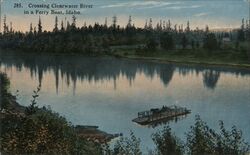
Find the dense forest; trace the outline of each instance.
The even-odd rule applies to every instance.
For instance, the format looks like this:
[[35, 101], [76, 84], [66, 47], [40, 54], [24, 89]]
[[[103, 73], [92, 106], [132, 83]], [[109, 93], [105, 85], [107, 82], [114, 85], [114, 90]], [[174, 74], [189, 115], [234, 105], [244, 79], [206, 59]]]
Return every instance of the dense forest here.
[[87, 25], [86, 23], [81, 27], [76, 26], [77, 19], [74, 15], [71, 22], [62, 20], [61, 23], [56, 16], [53, 32], [43, 30], [42, 22], [40, 16], [37, 25], [30, 24], [30, 31], [25, 33], [13, 30], [12, 23], [7, 24], [7, 19], [5, 15], [3, 26], [3, 32], [0, 36], [0, 47], [3, 49], [10, 49], [37, 52], [64, 53], [77, 53], [87, 55], [117, 55], [121, 56], [132, 55], [142, 56], [153, 55], [158, 52], [161, 53], [159, 56], [170, 53], [177, 56], [184, 55], [191, 55], [196, 58], [209, 57], [215, 56], [224, 59], [224, 57], [230, 57], [230, 61], [236, 59], [243, 63], [249, 63], [250, 59], [249, 46], [248, 44], [250, 40], [250, 21], [242, 19], [242, 23], [240, 28], [228, 31], [218, 30], [217, 31], [211, 30], [206, 25], [205, 29], [196, 28], [191, 30], [189, 21], [187, 21], [186, 26], [174, 24], [169, 20], [167, 21], [159, 21], [154, 28], [153, 25], [153, 19], [151, 18], [146, 22], [144, 28], [135, 27], [135, 26], [130, 15], [127, 24], [124, 28], [117, 24], [118, 19], [115, 15], [111, 25], [107, 25], [107, 17], [104, 24], [95, 23], [94, 25]]

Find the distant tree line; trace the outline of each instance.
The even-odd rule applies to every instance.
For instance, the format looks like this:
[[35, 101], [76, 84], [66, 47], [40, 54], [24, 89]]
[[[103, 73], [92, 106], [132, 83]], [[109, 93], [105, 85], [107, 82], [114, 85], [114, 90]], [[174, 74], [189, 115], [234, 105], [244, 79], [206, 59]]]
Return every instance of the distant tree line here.
[[77, 27], [76, 24], [77, 19], [74, 15], [71, 22], [63, 20], [59, 23], [58, 17], [55, 17], [55, 24], [52, 32], [43, 30], [41, 18], [39, 17], [38, 23], [35, 27], [31, 22], [29, 32], [26, 33], [14, 31], [12, 27], [12, 23], [7, 24], [6, 16], [4, 16], [3, 28], [3, 32], [0, 36], [0, 48], [17, 49], [30, 51], [43, 52], [66, 53], [80, 53], [92, 55], [109, 54], [111, 51], [110, 47], [122, 45], [136, 45], [138, 49], [138, 53], [149, 52], [158, 49], [168, 50], [179, 49], [204, 49], [211, 50], [224, 49], [223, 42], [230, 42], [235, 44], [235, 49], [238, 49], [240, 42], [250, 41], [250, 28], [249, 21], [243, 19], [242, 22], [241, 28], [232, 30], [228, 32], [220, 31], [210, 31], [208, 26], [206, 26], [205, 30], [197, 28], [191, 30], [189, 20], [185, 27], [182, 25], [172, 24], [170, 20], [158, 22], [154, 28], [152, 17], [146, 22], [144, 28], [135, 27], [135, 26], [132, 22], [132, 18], [130, 15], [127, 24], [124, 28], [117, 24], [117, 17], [114, 15], [112, 23], [109, 27], [107, 24], [107, 18], [105, 18], [105, 23], [103, 24], [96, 23], [92, 25], [87, 26], [86, 21], [82, 27]]

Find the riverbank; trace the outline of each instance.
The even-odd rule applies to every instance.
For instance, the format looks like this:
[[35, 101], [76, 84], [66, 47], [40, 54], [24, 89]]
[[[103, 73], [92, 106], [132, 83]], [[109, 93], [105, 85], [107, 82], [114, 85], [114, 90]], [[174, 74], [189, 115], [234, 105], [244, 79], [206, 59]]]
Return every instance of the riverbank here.
[[[246, 60], [246, 58], [244, 58], [244, 60], [238, 58], [233, 55], [227, 57], [225, 51], [223, 56], [223, 51], [218, 51], [216, 52], [221, 54], [219, 55], [207, 55], [207, 53], [205, 53], [205, 55], [198, 56], [194, 55], [195, 53], [200, 52], [205, 52], [202, 50], [203, 51], [197, 50], [192, 53], [194, 54], [183, 54], [183, 55], [180, 53], [185, 53], [185, 49], [178, 52], [182, 52], [177, 54], [175, 52], [171, 51], [168, 52], [164, 51], [156, 51], [151, 54], [145, 53], [138, 55], [135, 48], [110, 48], [111, 52], [102, 55], [90, 56], [93, 57], [111, 57], [127, 59], [149, 61], [159, 63], [171, 63], [178, 64], [197, 65], [225, 67], [250, 69], [250, 60]], [[55, 56], [60, 56], [64, 55], [73, 56], [85, 56], [87, 55], [76, 53], [49, 53], [25, 52], [20, 50], [16, 51], [10, 50], [4, 50], [5, 55], [6, 54], [10, 54], [12, 55], [14, 53], [20, 55], [25, 55], [27, 54], [35, 56], [43, 55], [43, 54]], [[3, 54], [3, 50], [1, 48], [0, 51], [0, 55]], [[238, 54], [237, 52], [236, 55]]]
[[35, 91], [34, 92], [32, 103], [27, 107], [21, 105], [16, 101], [16, 97], [12, 95], [9, 91], [9, 85], [10, 83], [6, 75], [0, 72], [0, 101], [1, 105], [0, 118], [1, 125], [0, 132], [0, 152], [10, 154], [52, 154], [56, 153], [65, 154], [100, 154], [102, 150], [102, 145], [107, 143], [113, 139], [117, 137], [121, 136], [121, 134], [110, 134], [105, 132], [98, 129], [98, 126], [92, 126], [78, 125], [74, 126], [63, 117], [56, 113], [45, 107], [39, 108], [36, 105], [36, 99], [39, 95], [38, 94], [39, 90]]
[[116, 48], [118, 49], [113, 50], [112, 55], [116, 57], [117, 58], [121, 58], [138, 60], [142, 60], [160, 63], [170, 63], [179, 64], [198, 65], [217, 66], [228, 67], [239, 68], [243, 68], [250, 69], [250, 59], [249, 59], [247, 54], [245, 53], [245, 57], [242, 56], [242, 54], [234, 51], [230, 51], [226, 52], [223, 50], [214, 51], [213, 54], [209, 54], [209, 51], [203, 50], [174, 50], [170, 51], [156, 50], [148, 52], [137, 51], [136, 49], [135, 49]]
[[170, 63], [179, 64], [196, 65], [200, 65], [215, 66], [228, 67], [239, 68], [243, 68], [250, 69], [250, 64], [242, 64], [228, 63], [212, 62], [201, 61], [189, 60], [173, 60], [164, 58], [148, 57], [131, 56], [121, 56], [119, 57], [127, 59], [142, 60], [154, 62], [161, 63]]

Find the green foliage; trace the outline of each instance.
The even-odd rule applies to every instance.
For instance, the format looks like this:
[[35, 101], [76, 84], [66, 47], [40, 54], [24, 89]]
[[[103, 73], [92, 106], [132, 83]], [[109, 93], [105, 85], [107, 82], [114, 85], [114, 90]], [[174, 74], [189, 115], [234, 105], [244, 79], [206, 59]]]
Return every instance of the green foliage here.
[[167, 50], [172, 49], [175, 47], [174, 39], [172, 34], [168, 32], [163, 33], [160, 37], [160, 41], [161, 47]]
[[151, 50], [155, 50], [157, 48], [158, 44], [158, 42], [152, 37], [150, 38], [149, 38], [146, 44], [147, 49]]
[[34, 95], [32, 95], [33, 99], [31, 100], [31, 104], [27, 107], [26, 107], [25, 111], [26, 115], [31, 115], [35, 113], [36, 113], [37, 109], [38, 111], [38, 106], [35, 105], [37, 104], [36, 100], [39, 96], [38, 93], [40, 92], [41, 88], [41, 86], [38, 86], [36, 91], [32, 91], [34, 92]]
[[[13, 108], [8, 107], [2, 112], [1, 110], [1, 115], [0, 119], [1, 123], [0, 138], [0, 149], [1, 153], [6, 154], [80, 154], [97, 155], [101, 154], [102, 150], [100, 144], [91, 142], [77, 135], [75, 131], [73, 126], [63, 117], [58, 114], [53, 112], [45, 107], [41, 108], [37, 107], [36, 99], [39, 95], [40, 87], [38, 87], [34, 93], [32, 102], [30, 106], [26, 108], [24, 112], [17, 111]], [[1, 83], [1, 90], [7, 91], [8, 85], [7, 79], [5, 74], [0, 73]], [[10, 98], [11, 94], [7, 93], [9, 95], [5, 98]], [[14, 102], [13, 100], [9, 102]]]
[[[236, 29], [227, 33], [222, 31], [210, 32], [208, 26], [206, 26], [206, 30], [197, 29], [191, 30], [188, 22], [185, 32], [182, 28], [178, 30], [176, 24], [174, 29], [171, 27], [164, 28], [161, 24], [157, 24], [158, 26], [152, 28], [152, 19], [150, 26], [145, 26], [145, 28], [140, 28], [130, 24], [126, 27], [122, 27], [116, 24], [109, 26], [96, 23], [93, 25], [86, 25], [79, 27], [76, 26], [76, 18], [74, 15], [71, 22], [64, 23], [62, 19], [61, 24], [61, 28], [59, 31], [58, 24], [59, 22], [57, 17], [55, 17], [55, 24], [53, 32], [42, 30], [42, 20], [39, 18], [37, 27], [38, 31], [30, 25], [30, 31], [26, 33], [11, 31], [7, 30], [6, 17], [4, 18], [5, 28], [4, 33], [0, 35], [0, 47], [4, 49], [20, 50], [27, 52], [31, 51], [41, 53], [47, 52], [52, 53], [80, 54], [93, 56], [108, 55], [118, 56], [117, 52], [113, 52], [116, 46], [130, 45], [129, 49], [137, 55], [144, 56], [152, 56], [161, 51], [162, 55], [158, 54], [159, 58], [166, 55], [166, 53], [170, 53], [170, 57], [168, 54], [168, 60], [176, 60], [178, 57], [181, 60], [190, 61], [188, 59], [193, 62], [211, 62], [211, 60], [218, 60], [219, 63], [226, 63], [249, 64], [250, 57], [249, 48], [242, 50], [237, 46], [231, 46], [231, 43], [249, 41], [250, 35], [250, 28], [242, 26], [242, 29]], [[203, 48], [209, 51], [199, 53]], [[157, 49], [159, 43], [161, 48], [162, 49]], [[165, 52], [170, 49], [172, 52]], [[218, 50], [221, 52], [211, 52]], [[186, 50], [191, 48], [194, 50]], [[171, 50], [175, 48], [178, 50]], [[224, 38], [229, 41], [223, 40]], [[138, 46], [142, 47], [137, 49]], [[68, 26], [64, 26], [65, 23]], [[237, 53], [234, 51], [240, 51]]]
[[188, 40], [185, 34], [182, 36], [181, 42], [183, 50], [184, 49], [187, 47], [188, 41]]
[[201, 120], [199, 116], [196, 116], [196, 121], [194, 126], [191, 126], [191, 132], [190, 130], [187, 134], [187, 146], [189, 150], [189, 151], [192, 155], [209, 154], [214, 154], [214, 150], [216, 142], [216, 140], [214, 136], [216, 136], [214, 131], [208, 127], [206, 123], [205, 122]]
[[1, 132], [1, 149], [4, 153], [8, 153], [25, 154], [100, 154], [101, 150], [101, 147], [77, 136], [72, 126], [67, 122], [65, 118], [60, 116], [45, 108], [38, 110], [35, 114], [31, 115], [21, 115], [17, 113], [8, 113], [2, 121], [3, 125]]
[[195, 49], [195, 41], [193, 39], [191, 42], [192, 49]]
[[114, 147], [114, 151], [113, 149], [112, 155], [142, 155], [142, 152], [140, 150], [140, 141], [141, 143], [140, 139], [136, 138], [136, 137], [132, 131], [131, 130], [130, 137], [131, 138], [126, 138], [122, 137], [117, 141]]
[[239, 41], [236, 41], [235, 44], [235, 49], [238, 49], [239, 47]]
[[160, 155], [180, 155], [184, 153], [184, 146], [182, 142], [174, 135], [172, 134], [171, 129], [169, 126], [165, 126], [163, 130], [153, 134], [152, 137], [153, 140], [156, 145], [156, 152]]
[[250, 147], [244, 140], [242, 136], [242, 131], [237, 129], [236, 125], [232, 127], [231, 131], [229, 131], [225, 129], [223, 121], [220, 121], [220, 133], [218, 134], [217, 141], [217, 145], [215, 149], [216, 150], [216, 154], [223, 155], [242, 155], [249, 151]]
[[42, 25], [40, 16], [39, 16], [38, 29], [38, 34], [41, 34], [42, 32]]
[[218, 43], [215, 35], [216, 34], [210, 33], [206, 35], [204, 41], [204, 45], [203, 45], [205, 49], [212, 50], [218, 49], [219, 45], [218, 47]]
[[200, 48], [200, 44], [198, 40], [196, 43], [196, 48]]
[[243, 29], [239, 29], [241, 30], [238, 30], [238, 36], [237, 37], [239, 38], [236, 38], [240, 41], [245, 41], [245, 33]]
[[0, 86], [1, 96], [3, 92], [4, 93], [7, 93], [9, 89], [10, 84], [9, 79], [8, 79], [6, 74], [5, 73], [1, 73], [0, 71]]
[[10, 84], [9, 79], [8, 79], [6, 74], [0, 72], [0, 109], [3, 110], [1, 109], [6, 109], [9, 103], [8, 98], [9, 88]]
[[189, 153], [193, 155], [207, 154], [220, 155], [242, 155], [248, 152], [250, 148], [248, 144], [249, 143], [244, 142], [244, 140], [242, 137], [242, 132], [239, 130], [234, 126], [233, 126], [231, 131], [226, 130], [222, 121], [220, 121], [220, 133], [216, 133], [213, 129], [210, 129], [208, 125], [203, 121], [201, 120], [199, 116], [196, 116], [196, 121], [194, 126], [191, 126], [191, 130], [187, 133], [187, 143], [186, 145]]

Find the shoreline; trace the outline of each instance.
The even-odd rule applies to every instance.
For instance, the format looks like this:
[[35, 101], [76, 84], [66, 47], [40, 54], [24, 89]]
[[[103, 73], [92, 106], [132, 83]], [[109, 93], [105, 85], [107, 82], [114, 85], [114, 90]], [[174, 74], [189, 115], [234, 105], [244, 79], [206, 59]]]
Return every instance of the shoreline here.
[[[193, 65], [191, 66], [200, 65], [207, 66], [220, 67], [239, 68], [250, 70], [250, 62], [248, 63], [232, 63], [214, 62], [210, 62], [202, 60], [185, 60], [171, 59], [157, 57], [147, 56], [127, 55], [122, 54], [118, 53], [113, 53], [101, 55], [87, 55], [76, 53], [53, 53], [47, 52], [43, 53], [39, 52], [38, 53], [34, 52], [26, 52], [18, 50], [16, 51], [7, 49], [7, 55], [11, 52], [13, 52], [15, 54], [24, 55], [29, 54], [40, 55], [47, 54], [45, 55], [58, 56], [74, 56], [93, 57], [112, 57], [120, 59], [122, 58], [123, 59], [135, 60], [152, 62], [157, 63], [163, 63], [168, 64], [173, 63], [171, 64], [176, 64]], [[4, 53], [4, 50], [0, 48], [0, 55]]]
[[[112, 134], [99, 129], [99, 126], [80, 125], [76, 124], [78, 125], [75, 125], [71, 126], [74, 130], [77, 136], [87, 140], [88, 141], [96, 142], [102, 144], [106, 144], [104, 143], [110, 142], [114, 139], [123, 135], [122, 133], [118, 133]], [[17, 101], [16, 97], [9, 92], [5, 96], [8, 102], [8, 104], [7, 108], [3, 108], [0, 112], [0, 120], [1, 120], [11, 115], [16, 115], [23, 118], [28, 117], [30, 117], [29, 116], [25, 114], [25, 109], [28, 107], [22, 105]], [[38, 107], [38, 110], [40, 110], [44, 107]], [[55, 115], [54, 113], [53, 111], [53, 115]], [[66, 120], [68, 119], [66, 118], [65, 118]]]
[[158, 63], [173, 64], [177, 64], [194, 65], [202, 65], [206, 66], [221, 67], [239, 68], [247, 69], [250, 70], [250, 64], [243, 64], [227, 63], [218, 63], [210, 62], [212, 63], [202, 61], [198, 62], [199, 61], [187, 61], [175, 60], [171, 60], [163, 58], [147, 57], [141, 56], [123, 56], [119, 55], [120, 58], [124, 59], [137, 60], [141, 60], [145, 61]]

